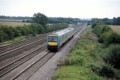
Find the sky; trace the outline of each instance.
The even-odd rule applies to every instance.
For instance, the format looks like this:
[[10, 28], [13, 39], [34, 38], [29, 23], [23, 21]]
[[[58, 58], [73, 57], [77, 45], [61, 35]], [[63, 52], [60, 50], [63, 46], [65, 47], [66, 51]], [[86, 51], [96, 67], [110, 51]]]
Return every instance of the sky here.
[[0, 15], [11, 16], [27, 16], [32, 17], [34, 13], [38, 13], [39, 12], [44, 14], [49, 17], [64, 17], [81, 18], [111, 18], [120, 16], [120, 0], [0, 0]]

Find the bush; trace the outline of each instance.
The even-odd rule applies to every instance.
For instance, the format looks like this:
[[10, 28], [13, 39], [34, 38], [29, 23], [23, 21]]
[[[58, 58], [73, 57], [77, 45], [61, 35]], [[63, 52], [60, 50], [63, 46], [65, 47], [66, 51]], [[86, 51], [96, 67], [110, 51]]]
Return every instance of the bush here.
[[92, 24], [92, 28], [93, 28], [98, 24], [94, 23]]
[[94, 28], [98, 25], [103, 25], [104, 23], [100, 21], [96, 21], [92, 23], [92, 28]]
[[35, 35], [48, 32], [60, 29], [63, 29], [68, 27], [68, 24], [63, 23], [59, 23], [50, 25], [47, 25], [46, 27], [36, 23], [34, 23], [30, 25], [25, 25], [21, 27], [14, 27], [4, 26], [0, 25], [0, 42], [1, 42], [15, 38], [15, 37], [26, 36], [30, 35], [35, 36]]
[[103, 65], [99, 67], [96, 67], [92, 68], [93, 72], [94, 72], [99, 75], [105, 77], [110, 78], [114, 78], [115, 76], [115, 72], [113, 68], [109, 65]]
[[103, 43], [106, 45], [107, 45], [115, 43], [119, 44], [120, 42], [120, 35], [112, 31], [112, 30], [109, 26], [103, 25], [97, 25], [93, 28], [93, 32], [98, 36], [98, 42]]
[[99, 36], [105, 32], [110, 31], [112, 31], [110, 27], [105, 25], [96, 25], [93, 30], [94, 33], [99, 37], [101, 37]]
[[120, 69], [120, 45], [113, 45], [109, 47], [107, 53], [104, 58], [105, 62], [111, 64], [116, 68]]
[[98, 43], [99, 42], [106, 44], [106, 45], [111, 43], [112, 42], [112, 38], [111, 37], [113, 33], [112, 31], [110, 31], [102, 33], [98, 39]]
[[112, 39], [112, 43], [115, 43], [120, 44], [120, 35], [116, 33], [113, 33], [110, 38]]
[[4, 41], [5, 39], [6, 35], [1, 29], [0, 31], [0, 42]]
[[119, 34], [112, 32], [114, 31], [107, 31], [109, 32], [105, 32], [102, 34], [101, 35], [98, 40], [98, 42], [103, 43], [106, 45], [112, 44], [115, 43], [119, 44], [120, 42], [120, 35], [117, 35]]

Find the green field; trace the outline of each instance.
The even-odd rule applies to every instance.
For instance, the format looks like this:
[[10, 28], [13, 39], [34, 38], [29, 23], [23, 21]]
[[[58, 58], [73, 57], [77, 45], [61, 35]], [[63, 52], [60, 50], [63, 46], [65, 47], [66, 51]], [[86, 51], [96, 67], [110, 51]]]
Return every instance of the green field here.
[[4, 21], [0, 21], [0, 25], [5, 25], [14, 27], [19, 26], [30, 25], [32, 23], [20, 22], [14, 22]]

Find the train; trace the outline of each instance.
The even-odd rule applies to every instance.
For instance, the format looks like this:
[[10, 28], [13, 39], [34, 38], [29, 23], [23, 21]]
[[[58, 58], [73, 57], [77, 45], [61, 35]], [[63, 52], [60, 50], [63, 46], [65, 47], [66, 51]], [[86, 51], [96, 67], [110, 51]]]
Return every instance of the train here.
[[71, 38], [74, 36], [75, 32], [74, 28], [70, 27], [72, 28], [66, 28], [66, 29], [55, 32], [53, 32], [53, 33], [48, 35], [47, 38], [47, 49], [50, 51], [58, 51], [62, 46], [64, 44]]

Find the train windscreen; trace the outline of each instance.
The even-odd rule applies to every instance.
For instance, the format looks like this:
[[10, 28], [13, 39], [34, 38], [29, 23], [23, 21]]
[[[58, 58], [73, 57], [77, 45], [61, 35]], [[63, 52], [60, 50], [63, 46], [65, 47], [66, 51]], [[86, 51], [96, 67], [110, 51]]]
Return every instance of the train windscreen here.
[[48, 41], [51, 42], [57, 42], [57, 36], [48, 36]]

